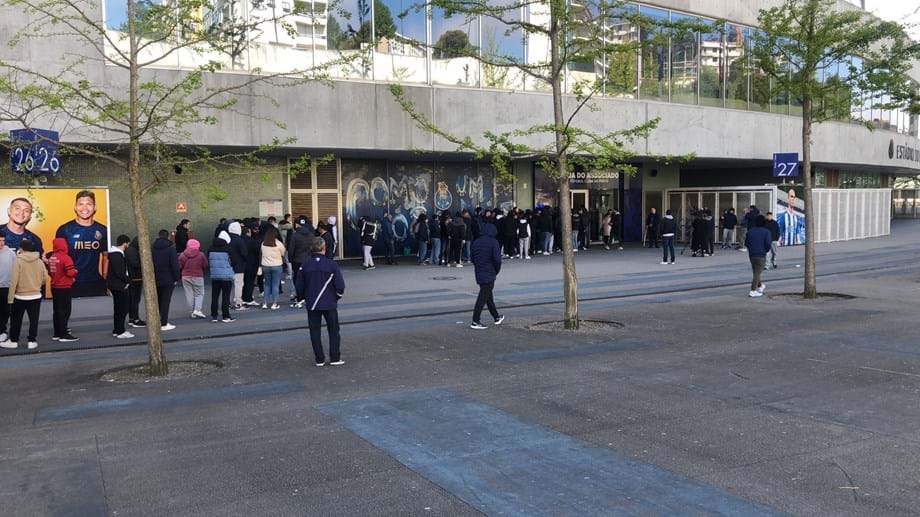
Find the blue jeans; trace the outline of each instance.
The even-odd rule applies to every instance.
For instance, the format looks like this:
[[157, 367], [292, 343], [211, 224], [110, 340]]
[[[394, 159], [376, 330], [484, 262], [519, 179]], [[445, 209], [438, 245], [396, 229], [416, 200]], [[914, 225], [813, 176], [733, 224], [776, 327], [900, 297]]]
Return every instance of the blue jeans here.
[[541, 251], [548, 252], [552, 251], [551, 247], [552, 237], [553, 236], [552, 232], [542, 232], [542, 247]]
[[571, 238], [573, 250], [577, 250], [578, 248], [578, 231], [574, 229], [571, 233]]
[[471, 260], [471, 243], [470, 241], [466, 241], [463, 247], [463, 254], [464, 254], [463, 258], [466, 262]]
[[426, 258], [427, 252], [427, 242], [420, 241], [418, 244], [418, 263], [420, 264], [424, 262]]
[[432, 238], [430, 247], [431, 249], [430, 261], [432, 265], [440, 265], [441, 245], [441, 238]]
[[662, 238], [663, 257], [662, 262], [668, 262], [669, 254], [670, 252], [670, 261], [673, 262], [675, 261], [674, 243], [674, 236], [666, 236]]
[[278, 300], [283, 266], [262, 266], [264, 282], [264, 303], [270, 306], [277, 303]]

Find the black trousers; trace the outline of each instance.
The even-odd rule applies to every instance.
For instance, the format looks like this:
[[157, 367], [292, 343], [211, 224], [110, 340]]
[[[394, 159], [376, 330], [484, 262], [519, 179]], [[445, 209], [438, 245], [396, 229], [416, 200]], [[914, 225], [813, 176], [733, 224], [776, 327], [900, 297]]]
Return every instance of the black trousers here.
[[10, 313], [10, 305], [7, 303], [9, 288], [5, 287], [6, 288], [0, 288], [0, 333], [7, 333], [7, 325]]
[[139, 311], [139, 307], [142, 296], [142, 282], [132, 282], [129, 285], [129, 303], [128, 307], [129, 313], [129, 321], [136, 321], [140, 320]]
[[251, 271], [247, 270], [244, 274], [242, 297], [244, 302], [251, 302], [254, 300], [253, 296], [258, 275], [257, 274], [258, 270]]
[[54, 337], [62, 337], [66, 335], [72, 308], [72, 297], [73, 291], [69, 288], [52, 288], [53, 318]]
[[494, 282], [491, 283], [479, 284], [480, 290], [474, 307], [473, 322], [480, 322], [481, 315], [483, 307], [487, 306], [489, 311], [493, 318], [497, 319], [499, 314], [494, 303], [493, 294]]
[[19, 341], [23, 317], [26, 312], [28, 312], [29, 322], [28, 341], [36, 341], [38, 329], [41, 305], [42, 299], [28, 300], [23, 300], [15, 299], [12, 305], [11, 313], [10, 334], [10, 340], [14, 342]]
[[125, 323], [125, 319], [128, 315], [130, 309], [132, 292], [126, 291], [112, 291], [113, 307], [113, 334], [118, 335], [126, 332]]
[[326, 310], [307, 311], [311, 343], [314, 352], [316, 364], [325, 362], [324, 351], [322, 345], [322, 335], [321, 328], [322, 320], [325, 319], [329, 337], [329, 356], [331, 363], [340, 360], [340, 339], [338, 313], [336, 309]]
[[211, 315], [212, 319], [217, 319], [218, 315], [218, 299], [220, 302], [221, 317], [225, 319], [230, 318], [230, 300], [232, 292], [232, 281], [228, 280], [212, 280], [211, 301]]
[[158, 305], [160, 314], [160, 321], [161, 325], [167, 325], [172, 295], [174, 290], [174, 285], [166, 286], [165, 287], [157, 286]]
[[650, 226], [652, 227], [647, 227], [647, 231], [646, 242], [647, 247], [659, 247], [659, 238], [657, 228]]
[[291, 261], [291, 265], [292, 267], [295, 290], [296, 300], [299, 301], [304, 299], [304, 295], [296, 286], [296, 279], [298, 274], [301, 267], [301, 263], [297, 262]]
[[449, 241], [449, 263], [461, 263], [461, 256], [462, 240], [458, 239], [451, 238]]

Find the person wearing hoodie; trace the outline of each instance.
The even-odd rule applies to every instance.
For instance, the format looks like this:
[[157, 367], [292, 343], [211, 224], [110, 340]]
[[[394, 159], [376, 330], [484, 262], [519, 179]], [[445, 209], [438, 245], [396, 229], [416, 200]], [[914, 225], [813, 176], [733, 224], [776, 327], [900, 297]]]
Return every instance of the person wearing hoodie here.
[[465, 225], [465, 229], [463, 247], [463, 261], [468, 264], [471, 262], [471, 252], [472, 242], [475, 241], [473, 227], [474, 223], [471, 217], [469, 210], [464, 209], [462, 215], [462, 221]]
[[422, 213], [418, 217], [416, 225], [416, 230], [415, 237], [418, 243], [418, 257], [417, 264], [420, 265], [427, 264], [430, 262], [426, 259], [428, 251], [428, 246], [430, 239], [429, 228], [426, 214]]
[[160, 317], [161, 330], [165, 331], [172, 330], [176, 327], [169, 323], [168, 319], [171, 300], [175, 285], [181, 280], [178, 255], [173, 244], [169, 239], [169, 232], [165, 230], [160, 230], [157, 238], [154, 242], [152, 248], [152, 256]]
[[254, 300], [254, 293], [257, 285], [263, 288], [264, 284], [259, 284], [263, 279], [259, 276], [261, 261], [261, 250], [262, 238], [257, 227], [247, 227], [243, 229], [243, 238], [247, 248], [246, 265], [244, 273], [243, 288], [242, 297], [244, 306], [259, 306], [258, 302]]
[[359, 221], [359, 225], [364, 259], [363, 264], [365, 270], [370, 270], [377, 269], [373, 261], [372, 250], [378, 236], [379, 220], [372, 221], [367, 218], [362, 217]]
[[339, 242], [337, 228], [337, 220], [336, 216], [329, 216], [326, 221], [327, 229], [331, 235], [333, 243], [333, 246], [331, 250], [327, 249], [326, 253], [328, 257], [335, 257], [338, 249], [337, 247]]
[[127, 235], [119, 235], [116, 240], [116, 245], [110, 248], [108, 253], [109, 259], [109, 267], [107, 273], [106, 286], [111, 294], [113, 302], [113, 336], [118, 339], [125, 339], [134, 338], [133, 334], [127, 331], [125, 327], [125, 319], [129, 312], [131, 300], [130, 288], [133, 280], [130, 275], [130, 266], [125, 253], [137, 240], [131, 241]]
[[388, 213], [384, 217], [381, 227], [381, 238], [383, 241], [385, 249], [385, 259], [388, 265], [398, 265], [395, 252], [395, 239], [396, 239], [393, 219], [393, 215]]
[[19, 250], [11, 272], [10, 285], [7, 299], [8, 303], [12, 305], [9, 341], [0, 344], [3, 348], [14, 349], [18, 346], [24, 313], [28, 312], [29, 322], [27, 349], [32, 350], [38, 348], [37, 337], [42, 295], [42, 288], [46, 278], [46, 268], [34, 243], [30, 240], [24, 239], [19, 242]]
[[78, 272], [73, 260], [68, 253], [67, 239], [63, 238], [54, 238], [53, 243], [53, 251], [47, 254], [46, 263], [51, 279], [51, 285], [53, 308], [53, 340], [66, 342], [79, 340], [68, 331], [72, 305], [72, 287]]
[[653, 247], [658, 248], [659, 246], [658, 232], [661, 221], [659, 216], [655, 207], [651, 207], [646, 218], [646, 237], [644, 245], [649, 248]]
[[174, 240], [177, 253], [181, 254], [184, 252], [191, 237], [190, 232], [190, 221], [187, 219], [182, 219], [175, 229]]
[[501, 268], [502, 259], [501, 248], [496, 238], [497, 230], [494, 225], [486, 224], [482, 229], [482, 234], [472, 245], [472, 262], [475, 269], [475, 276], [476, 282], [479, 286], [479, 293], [474, 308], [471, 329], [482, 330], [488, 328], [480, 322], [483, 307], [487, 306], [490, 313], [494, 319], [496, 325], [500, 325], [504, 320], [504, 316], [497, 312], [493, 297], [494, 284]]
[[242, 227], [239, 221], [233, 221], [228, 226], [228, 233], [231, 239], [230, 246], [230, 253], [231, 263], [234, 270], [234, 279], [233, 283], [234, 297], [233, 296], [234, 309], [240, 311], [248, 309], [243, 304], [243, 288], [246, 266], [246, 259], [248, 252], [246, 244], [242, 236]]
[[435, 265], [441, 265], [441, 227], [439, 218], [436, 213], [428, 221], [428, 230], [430, 242], [430, 264]]
[[[287, 246], [289, 260], [292, 264], [292, 269], [296, 275], [300, 265], [310, 257], [310, 246], [315, 233], [314, 227], [306, 217], [300, 216], [296, 222], [296, 229], [291, 237], [289, 246]], [[302, 293], [297, 293], [298, 300], [302, 300]]]
[[775, 269], [778, 267], [776, 263], [778, 248], [781, 236], [781, 231], [779, 225], [772, 212], [767, 212], [766, 217], [766, 224], [765, 226], [771, 235], [770, 264], [766, 269]]
[[332, 231], [328, 223], [321, 222], [317, 228], [318, 236], [324, 240], [326, 245], [325, 255], [329, 260], [334, 260], [334, 255], [335, 243]]
[[662, 265], [671, 264], [675, 264], [674, 239], [677, 229], [677, 224], [669, 208], [662, 219], [657, 230], [661, 237], [661, 242], [663, 249], [663, 258], [661, 262]]
[[761, 215], [757, 215], [754, 219], [753, 227], [749, 227], [745, 239], [744, 246], [748, 251], [753, 273], [752, 281], [749, 296], [753, 298], [763, 296], [766, 285], [761, 282], [761, 275], [765, 265], [767, 253], [771, 250], [772, 244], [770, 231], [766, 227], [766, 221], [765, 217]]
[[703, 218], [706, 224], [706, 232], [704, 241], [705, 253], [706, 256], [710, 256], [714, 255], [715, 231], [715, 221], [710, 209], [705, 209]]
[[7, 332], [7, 326], [9, 318], [9, 311], [10, 307], [7, 301], [9, 292], [10, 280], [13, 265], [16, 259], [16, 252], [5, 245], [5, 235], [0, 231], [0, 343], [7, 341], [8, 337]]
[[128, 325], [135, 328], [141, 328], [146, 327], [146, 322], [140, 319], [139, 307], [142, 296], [143, 282], [138, 238], [136, 236], [125, 250], [123, 255], [127, 263], [130, 278], [129, 295], [129, 312]]
[[449, 253], [448, 266], [453, 265], [457, 267], [463, 267], [461, 260], [461, 249], [463, 245], [463, 241], [466, 231], [466, 227], [458, 213], [448, 225], [449, 249]]
[[[208, 255], [212, 288], [211, 295], [210, 313], [212, 322], [222, 321], [227, 324], [236, 320], [230, 316], [230, 301], [234, 272], [230, 259], [230, 248], [231, 236], [226, 232], [221, 232], [218, 238], [214, 239]], [[220, 304], [221, 320], [218, 319], [218, 304]]]
[[182, 283], [192, 320], [198, 318], [205, 319], [202, 309], [205, 291], [204, 276], [205, 271], [208, 267], [208, 259], [200, 250], [200, 242], [194, 238], [187, 241], [187, 247], [178, 257]]
[[518, 246], [519, 254], [517, 257], [525, 259], [531, 259], [529, 252], [530, 248], [531, 234], [531, 230], [529, 222], [524, 213], [522, 211], [519, 215], [516, 227], [517, 236], [519, 244]]

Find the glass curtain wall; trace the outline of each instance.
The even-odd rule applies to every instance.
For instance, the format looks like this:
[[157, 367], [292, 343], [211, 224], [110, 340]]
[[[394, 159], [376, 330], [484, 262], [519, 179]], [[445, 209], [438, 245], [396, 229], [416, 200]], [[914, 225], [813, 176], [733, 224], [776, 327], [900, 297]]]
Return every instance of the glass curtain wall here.
[[427, 37], [427, 23], [426, 6], [420, 5], [414, 0], [374, 0], [374, 24], [375, 44], [373, 50], [374, 79], [387, 81], [423, 83], [428, 82]]
[[[604, 90], [605, 95], [623, 98], [635, 98], [637, 94], [638, 50], [625, 48], [621, 51], [611, 52], [605, 56], [605, 64], [606, 72]], [[639, 37], [639, 30], [637, 26], [627, 21], [626, 17], [635, 15], [638, 11], [638, 6], [632, 5], [623, 5], [611, 9], [606, 19], [605, 37], [610, 45], [628, 45], [635, 42]]]
[[[490, 17], [481, 17], [481, 38], [482, 42], [481, 53], [485, 62], [482, 65], [482, 87], [498, 89], [522, 89], [524, 84], [521, 71], [507, 65], [511, 63], [522, 63], [526, 60], [524, 41], [522, 32], [500, 21]], [[523, 18], [519, 7], [510, 7], [521, 4], [512, 0], [496, 0], [494, 4], [510, 8], [502, 13], [502, 18], [511, 21], [519, 21]], [[532, 56], [546, 55], [548, 42], [532, 39], [528, 43]]]
[[480, 83], [481, 71], [480, 63], [476, 58], [482, 46], [480, 35], [480, 17], [466, 17], [456, 14], [449, 16], [442, 8], [432, 8], [431, 13], [431, 28], [433, 45], [432, 52], [431, 71], [432, 83], [456, 86], [478, 87]]
[[725, 28], [726, 91], [726, 107], [737, 109], [748, 109], [750, 78], [750, 58], [748, 50], [751, 37], [751, 30], [737, 25], [727, 24]]
[[[669, 79], [670, 75], [669, 66], [670, 61], [669, 52], [669, 39], [667, 34], [654, 27], [643, 27], [639, 29], [642, 42], [640, 57], [640, 81], [639, 98], [648, 100], [669, 101]], [[640, 15], [652, 21], [668, 22], [670, 14], [668, 11], [644, 6], [640, 6]]]
[[726, 43], [723, 25], [716, 26], [714, 21], [703, 19], [702, 22], [710, 26], [711, 30], [701, 34], [700, 53], [700, 104], [710, 106], [721, 107], [725, 104], [723, 96], [725, 81], [725, 66], [728, 48]]
[[[670, 61], [671, 65], [671, 102], [687, 104], [697, 104], [699, 60], [699, 33], [695, 31], [688, 31], [671, 37]], [[682, 21], [695, 22], [696, 18], [671, 12], [671, 22], [678, 22]]]

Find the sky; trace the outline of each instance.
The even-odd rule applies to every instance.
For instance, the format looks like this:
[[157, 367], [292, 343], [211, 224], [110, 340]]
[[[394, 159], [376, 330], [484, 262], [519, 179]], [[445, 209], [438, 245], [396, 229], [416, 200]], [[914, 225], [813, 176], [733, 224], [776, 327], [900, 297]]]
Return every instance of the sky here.
[[[913, 25], [910, 29], [910, 33], [915, 40], [920, 40], [920, 0], [866, 0], [866, 9], [884, 19], [896, 21]], [[852, 3], [859, 4], [859, 0], [850, 0]]]

